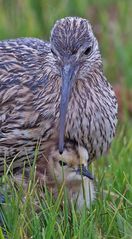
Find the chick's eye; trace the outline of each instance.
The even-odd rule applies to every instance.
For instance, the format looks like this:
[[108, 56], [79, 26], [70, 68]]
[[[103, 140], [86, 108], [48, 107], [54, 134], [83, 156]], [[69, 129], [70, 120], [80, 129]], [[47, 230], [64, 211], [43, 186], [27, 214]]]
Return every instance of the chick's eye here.
[[84, 54], [87, 55], [91, 52], [91, 47], [89, 47], [85, 50]]
[[66, 166], [67, 164], [67, 163], [63, 161], [59, 161], [60, 166]]

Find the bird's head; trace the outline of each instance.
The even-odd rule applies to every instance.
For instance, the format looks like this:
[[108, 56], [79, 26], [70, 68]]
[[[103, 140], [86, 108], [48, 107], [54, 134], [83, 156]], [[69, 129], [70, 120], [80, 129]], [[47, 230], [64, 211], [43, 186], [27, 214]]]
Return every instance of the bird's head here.
[[62, 80], [61, 94], [60, 111], [60, 124], [59, 147], [59, 152], [63, 154], [64, 146], [65, 120], [68, 106], [69, 99], [71, 94], [71, 91], [74, 86], [75, 82], [84, 78], [90, 79], [91, 72], [95, 69], [102, 67], [102, 63], [97, 41], [93, 33], [90, 23], [85, 19], [77, 17], [66, 17], [56, 22], [52, 30], [50, 39], [51, 45], [51, 51], [53, 56], [56, 60], [60, 73]]
[[59, 150], [53, 148], [50, 152], [49, 155], [48, 166], [48, 173], [56, 182], [56, 183], [61, 185], [64, 182], [66, 185], [74, 183], [76, 184], [77, 182], [81, 183], [82, 179], [82, 177], [86, 177], [92, 180], [93, 178], [92, 174], [91, 174], [87, 168], [88, 155], [87, 151], [84, 147], [78, 146], [75, 147], [75, 146], [66, 143], [63, 154], [61, 156], [58, 151]]

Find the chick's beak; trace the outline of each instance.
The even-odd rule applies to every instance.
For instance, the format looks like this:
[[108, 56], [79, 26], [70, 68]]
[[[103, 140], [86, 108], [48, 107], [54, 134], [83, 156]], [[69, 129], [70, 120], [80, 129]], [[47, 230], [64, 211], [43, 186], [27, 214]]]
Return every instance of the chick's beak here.
[[78, 169], [77, 168], [76, 173], [81, 175], [84, 176], [85, 176], [92, 180], [94, 179], [93, 175], [92, 175], [86, 167], [87, 166], [81, 165], [80, 165]]

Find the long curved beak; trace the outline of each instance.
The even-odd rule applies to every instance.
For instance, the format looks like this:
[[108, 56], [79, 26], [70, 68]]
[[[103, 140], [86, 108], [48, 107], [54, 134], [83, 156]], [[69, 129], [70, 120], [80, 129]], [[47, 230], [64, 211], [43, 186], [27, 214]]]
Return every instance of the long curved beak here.
[[85, 176], [92, 180], [95, 178], [93, 176], [89, 171], [84, 165], [80, 165], [78, 169], [77, 168], [76, 173], [81, 174], [79, 175]]
[[62, 83], [61, 94], [60, 111], [60, 117], [59, 134], [59, 153], [62, 154], [64, 149], [64, 142], [65, 128], [66, 114], [67, 112], [69, 99], [73, 82], [75, 77], [75, 67], [71, 64], [67, 64], [66, 66], [65, 64], [62, 70]]

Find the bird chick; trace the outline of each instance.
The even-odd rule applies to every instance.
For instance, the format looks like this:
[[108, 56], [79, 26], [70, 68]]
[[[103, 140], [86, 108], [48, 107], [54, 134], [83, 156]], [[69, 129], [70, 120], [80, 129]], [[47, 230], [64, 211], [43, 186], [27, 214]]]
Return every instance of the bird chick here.
[[68, 142], [65, 145], [64, 151], [62, 155], [60, 155], [58, 151], [57, 144], [51, 148], [46, 152], [48, 152], [45, 159], [44, 158], [40, 158], [37, 163], [36, 177], [41, 185], [47, 184], [46, 185], [50, 191], [51, 189], [53, 193], [56, 198], [58, 194], [58, 190], [62, 187], [62, 185], [67, 189], [67, 193], [69, 201], [76, 201], [77, 208], [81, 209], [86, 202], [86, 207], [89, 207], [91, 202], [92, 202], [95, 197], [94, 185], [93, 182], [93, 177], [92, 175], [87, 168], [88, 156], [89, 158], [88, 153], [86, 149], [82, 146], [78, 146]]
[[[64, 187], [66, 189], [67, 195], [69, 202], [75, 202], [78, 209], [82, 208], [84, 204], [89, 208], [91, 203], [95, 197], [95, 192], [94, 188], [93, 177], [91, 173], [89, 172], [87, 164], [89, 155], [87, 151], [84, 147], [76, 145], [72, 142], [66, 142], [62, 156], [59, 152], [57, 142], [53, 141], [47, 143], [45, 150], [43, 155], [39, 156], [39, 157], [36, 163], [36, 180], [37, 184], [36, 185], [40, 195], [44, 196], [42, 192], [42, 187], [47, 187], [48, 191], [52, 193], [55, 199], [58, 196], [60, 189]], [[25, 168], [25, 177], [23, 181], [23, 174], [20, 170], [18, 173], [14, 175], [15, 181], [18, 185], [22, 183], [26, 192], [30, 176], [30, 168]]]

